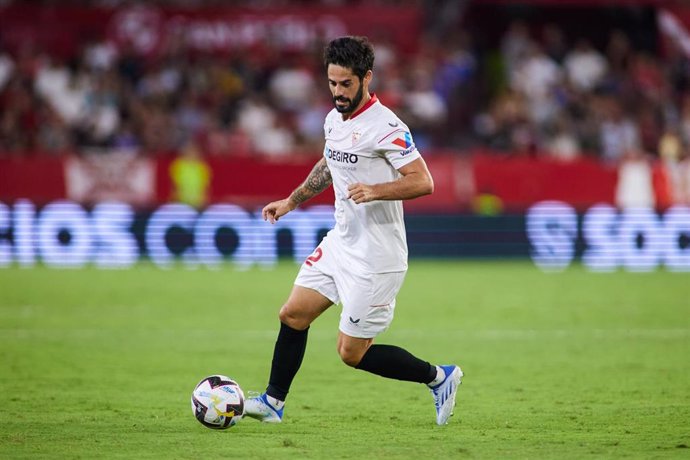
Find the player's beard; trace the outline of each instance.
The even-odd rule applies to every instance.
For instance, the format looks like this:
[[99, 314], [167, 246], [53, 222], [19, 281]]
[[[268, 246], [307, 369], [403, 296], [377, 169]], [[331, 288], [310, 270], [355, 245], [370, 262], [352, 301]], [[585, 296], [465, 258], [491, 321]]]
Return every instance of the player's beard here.
[[[341, 96], [332, 98], [336, 109], [340, 113], [349, 113], [353, 112], [356, 107], [358, 107], [363, 97], [363, 86], [361, 83], [360, 86], [353, 100]], [[343, 106], [338, 106], [335, 101], [345, 102], [346, 100], [350, 104]]]

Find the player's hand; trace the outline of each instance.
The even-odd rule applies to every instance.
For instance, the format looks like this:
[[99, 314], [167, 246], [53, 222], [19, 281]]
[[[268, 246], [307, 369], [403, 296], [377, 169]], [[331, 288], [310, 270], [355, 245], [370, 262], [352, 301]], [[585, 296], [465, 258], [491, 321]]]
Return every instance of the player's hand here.
[[296, 207], [288, 198], [281, 200], [272, 202], [268, 204], [263, 208], [262, 212], [262, 216], [264, 221], [268, 221], [273, 224], [279, 220], [279, 218], [291, 211]]
[[348, 186], [348, 198], [352, 199], [356, 204], [366, 203], [377, 199], [374, 190], [373, 186], [360, 183], [355, 183]]

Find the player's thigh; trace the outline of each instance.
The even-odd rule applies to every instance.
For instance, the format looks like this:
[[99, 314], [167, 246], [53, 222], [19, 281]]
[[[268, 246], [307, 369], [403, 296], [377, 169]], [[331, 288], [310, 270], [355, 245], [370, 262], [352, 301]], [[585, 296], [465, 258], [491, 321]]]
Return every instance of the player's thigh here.
[[282, 322], [296, 329], [305, 329], [322, 313], [331, 305], [340, 302], [334, 278], [328, 274], [330, 267], [329, 257], [320, 258], [317, 268], [313, 263], [303, 263], [295, 280], [294, 286], [287, 301], [280, 311], [280, 318]]
[[295, 329], [301, 330], [305, 329], [320, 315], [334, 303], [331, 300], [316, 290], [298, 285], [294, 285], [286, 303], [282, 307], [279, 314], [281, 322]]
[[338, 279], [338, 289], [341, 294], [341, 301], [343, 305], [339, 328], [347, 336], [358, 338], [373, 338], [387, 329], [392, 321], [396, 303], [396, 297], [403, 283], [405, 276], [405, 272], [392, 272], [394, 273], [358, 274], [351, 274]]

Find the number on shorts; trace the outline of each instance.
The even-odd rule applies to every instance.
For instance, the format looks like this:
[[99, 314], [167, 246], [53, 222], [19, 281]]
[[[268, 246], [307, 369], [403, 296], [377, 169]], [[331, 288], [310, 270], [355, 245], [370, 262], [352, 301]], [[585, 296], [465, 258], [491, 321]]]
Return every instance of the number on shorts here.
[[307, 258], [305, 262], [308, 266], [311, 266], [319, 260], [322, 256], [323, 255], [321, 247], [317, 247], [313, 253], [308, 257]]

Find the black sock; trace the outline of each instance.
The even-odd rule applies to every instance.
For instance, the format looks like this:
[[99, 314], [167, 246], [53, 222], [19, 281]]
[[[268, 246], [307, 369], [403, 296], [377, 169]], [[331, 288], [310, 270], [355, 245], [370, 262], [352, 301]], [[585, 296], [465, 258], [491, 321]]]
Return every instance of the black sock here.
[[407, 351], [399, 347], [390, 345], [381, 345], [375, 344], [370, 347], [365, 354], [356, 368], [384, 377], [393, 379], [423, 383], [428, 384], [436, 378], [436, 367], [427, 362], [416, 357]]
[[288, 393], [292, 382], [301, 365], [304, 355], [306, 347], [308, 334], [308, 328], [302, 331], [294, 329], [281, 322], [281, 325], [274, 349], [273, 357], [269, 382], [266, 392], [269, 396], [273, 397], [284, 402]]

